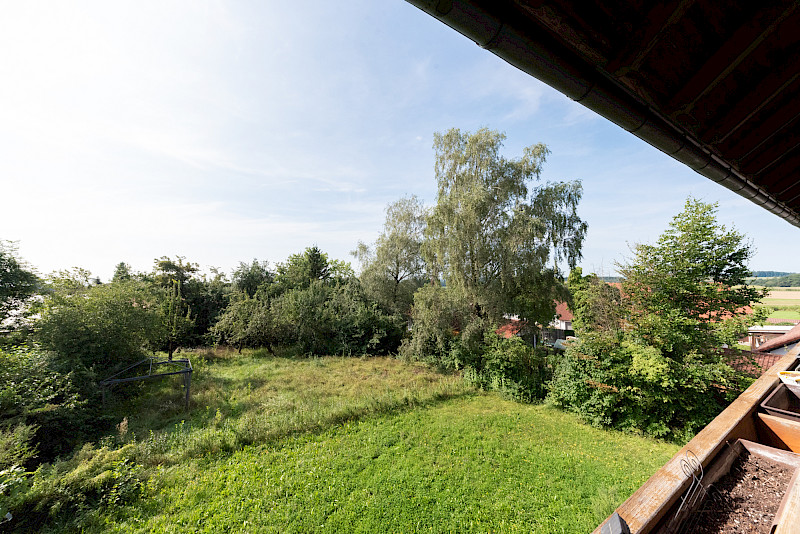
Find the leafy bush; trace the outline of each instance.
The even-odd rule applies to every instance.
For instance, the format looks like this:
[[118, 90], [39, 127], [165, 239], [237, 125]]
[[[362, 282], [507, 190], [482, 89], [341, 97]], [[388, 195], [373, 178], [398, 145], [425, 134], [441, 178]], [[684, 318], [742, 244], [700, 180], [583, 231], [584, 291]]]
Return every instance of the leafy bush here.
[[549, 387], [548, 401], [579, 414], [587, 421], [595, 425], [642, 432], [657, 437], [685, 440], [711, 421], [738, 393], [746, 384], [745, 379], [727, 365], [722, 354], [702, 355], [698, 353], [686, 354], [682, 362], [669, 357], [656, 348], [633, 340], [627, 336], [620, 336], [616, 339], [596, 337], [573, 342], [559, 360]]
[[146, 477], [144, 470], [133, 461], [134, 445], [128, 445], [119, 449], [95, 448], [87, 444], [70, 459], [40, 466], [8, 500], [7, 507], [14, 512], [13, 526], [19, 530], [35, 531], [47, 522], [54, 522], [63, 529], [79, 529], [86, 526], [101, 509], [120, 505], [133, 500], [139, 496]]
[[14, 426], [5, 428], [0, 427], [0, 470], [3, 470], [24, 465], [30, 460], [36, 456], [36, 447], [33, 441], [36, 430], [35, 426], [22, 424], [18, 424]]
[[277, 344], [296, 345], [301, 353], [318, 355], [335, 354], [352, 355], [388, 353], [397, 349], [402, 335], [402, 323], [400, 317], [384, 314], [375, 303], [369, 301], [357, 279], [329, 283], [321, 280], [310, 281], [307, 286], [287, 290], [277, 297], [272, 295], [280, 290], [279, 286], [263, 286], [252, 299], [243, 293], [234, 299], [213, 329], [218, 341], [239, 347], [267, 347], [272, 351]]
[[277, 311], [275, 315], [283, 325], [283, 330], [287, 332], [290, 340], [298, 345], [305, 353], [321, 355], [328, 354], [359, 355], [370, 353], [375, 354], [386, 353], [397, 349], [402, 331], [399, 317], [385, 315], [378, 309], [376, 304], [368, 301], [358, 280], [353, 278], [330, 286], [319, 280], [311, 282], [308, 287], [289, 290], [276, 302]]
[[486, 322], [473, 316], [466, 301], [456, 292], [440, 286], [426, 286], [415, 292], [412, 319], [411, 337], [403, 341], [400, 350], [401, 356], [409, 360], [423, 361], [446, 370], [460, 370], [468, 366], [476, 367], [483, 351], [483, 337], [486, 330]]
[[84, 403], [79, 400], [78, 392], [72, 383], [70, 374], [62, 374], [53, 368], [55, 362], [49, 356], [28, 348], [17, 347], [10, 349], [0, 349], [0, 442], [7, 442], [0, 445], [0, 468], [16, 465], [25, 465], [38, 451], [46, 459], [72, 449], [81, 435], [81, 428], [85, 422]]
[[518, 337], [506, 339], [492, 332], [486, 335], [487, 347], [481, 359], [482, 368], [478, 369], [472, 368], [465, 375], [467, 379], [484, 389], [498, 391], [509, 397], [522, 402], [530, 402], [543, 399], [545, 395], [545, 385], [549, 378], [550, 372], [544, 349], [536, 349]]
[[52, 352], [61, 366], [74, 372], [74, 380], [86, 396], [96, 392], [96, 381], [124, 366], [135, 362], [145, 357], [147, 348], [154, 346], [166, 337], [161, 315], [160, 294], [151, 286], [141, 281], [129, 280], [87, 288], [79, 288], [68, 291], [57, 290], [47, 300], [37, 327], [36, 337], [44, 349]]

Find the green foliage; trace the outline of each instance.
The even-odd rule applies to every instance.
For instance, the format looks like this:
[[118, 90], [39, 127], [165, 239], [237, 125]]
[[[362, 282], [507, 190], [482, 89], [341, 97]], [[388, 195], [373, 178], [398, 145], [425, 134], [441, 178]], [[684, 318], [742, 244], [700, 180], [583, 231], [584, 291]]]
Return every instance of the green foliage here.
[[583, 338], [599, 336], [616, 336], [622, 331], [626, 317], [626, 308], [619, 288], [604, 281], [594, 274], [582, 277], [582, 269], [578, 267], [571, 271], [568, 280], [568, 285], [571, 296], [571, 308], [574, 314], [573, 327], [577, 334]]
[[506, 314], [518, 315], [531, 323], [548, 324], [554, 315], [554, 298], [558, 296], [560, 283], [557, 269], [545, 268], [552, 249], [555, 263], [562, 257], [572, 266], [580, 257], [580, 249], [587, 225], [575, 215], [582, 188], [578, 182], [550, 183], [529, 189], [529, 183], [540, 176], [548, 151], [542, 143], [525, 148], [522, 158], [511, 160], [499, 155], [505, 135], [484, 129], [472, 134], [453, 129], [443, 134], [435, 134], [434, 147], [436, 154], [435, 170], [438, 187], [437, 202], [428, 219], [423, 250], [431, 271], [442, 275], [448, 288], [462, 293], [477, 316], [499, 323]]
[[264, 295], [257, 294], [256, 298], [252, 298], [242, 293], [234, 297], [228, 307], [213, 328], [212, 332], [218, 343], [236, 346], [240, 353], [244, 347], [253, 348], [266, 347], [273, 353], [275, 345], [284, 341], [287, 335], [283, 333], [282, 324], [277, 321], [271, 305], [271, 300]]
[[147, 348], [155, 346], [164, 338], [161, 301], [162, 295], [146, 282], [132, 280], [90, 287], [76, 285], [72, 279], [56, 278], [51, 280], [54, 290], [45, 301], [41, 317], [37, 324], [36, 338], [44, 349], [53, 352], [60, 366], [75, 371], [77, 383], [87, 395], [94, 392], [94, 383], [114, 370], [135, 362], [145, 357]]
[[161, 324], [164, 334], [164, 338], [159, 348], [164, 348], [168, 353], [168, 359], [172, 360], [174, 351], [188, 338], [195, 324], [190, 315], [190, 310], [184, 304], [181, 291], [181, 283], [174, 278], [167, 287], [163, 288], [164, 294], [161, 300]]
[[642, 431], [653, 436], [684, 440], [711, 421], [751, 380], [731, 368], [721, 347], [725, 344], [733, 346], [750, 325], [764, 319], [763, 311], [748, 316], [744, 307], [763, 296], [764, 292], [742, 285], [748, 273], [745, 263], [752, 253], [742, 235], [718, 224], [715, 217], [716, 207], [690, 198], [681, 214], [677, 215], [655, 245], [636, 245], [632, 262], [619, 268], [625, 277], [622, 293], [593, 276], [582, 277], [577, 269], [570, 277], [579, 341], [573, 342], [559, 362], [549, 389], [549, 399], [557, 405], [573, 410], [592, 423], [621, 429]]
[[248, 297], [253, 298], [261, 285], [267, 285], [272, 283], [275, 275], [269, 269], [269, 265], [267, 261], [260, 262], [254, 258], [251, 264], [247, 264], [241, 261], [238, 267], [233, 273], [232, 280], [232, 284], [234, 289], [247, 295]]
[[716, 221], [716, 204], [708, 204], [689, 197], [682, 212], [674, 218], [669, 227], [655, 245], [639, 244], [634, 249], [634, 257], [629, 264], [620, 266], [620, 272], [624, 277], [623, 290], [630, 302], [631, 322], [636, 325], [637, 335], [670, 356], [678, 358], [693, 351], [707, 353], [730, 341], [730, 336], [724, 326], [727, 319], [746, 315], [744, 308], [766, 296], [766, 291], [746, 286], [745, 281], [750, 274], [747, 263], [753, 252], [741, 233], [725, 228]]
[[762, 278], [779, 277], [788, 275], [795, 274], [790, 272], [770, 271], [753, 271], [752, 276], [758, 278]]
[[757, 278], [749, 281], [749, 283], [769, 287], [800, 287], [800, 273], [788, 273], [781, 276], [768, 277], [762, 278]]
[[14, 426], [7, 426], [3, 420], [3, 424], [0, 428], [0, 470], [5, 470], [25, 465], [32, 459], [36, 457], [37, 451], [34, 438], [37, 429], [34, 425], [18, 424]]
[[286, 292], [276, 302], [275, 316], [284, 324], [284, 331], [289, 332], [289, 337], [304, 353], [320, 355], [331, 354], [360, 355], [369, 353], [378, 354], [396, 350], [399, 342], [401, 327], [399, 318], [386, 315], [367, 299], [357, 279], [331, 286], [318, 279], [305, 288], [297, 288]]
[[387, 314], [368, 298], [359, 280], [355, 278], [349, 264], [331, 260], [316, 247], [308, 247], [304, 253], [291, 256], [285, 264], [279, 264], [275, 282], [263, 281], [252, 298], [246, 291], [238, 293], [213, 329], [218, 342], [230, 344], [240, 349], [247, 347], [267, 347], [272, 353], [278, 345], [295, 345], [302, 353], [312, 355], [343, 354], [348, 355], [381, 354], [396, 350], [402, 335], [402, 321], [399, 317]]
[[512, 399], [523, 402], [531, 402], [543, 399], [545, 395], [545, 384], [550, 378], [550, 368], [546, 360], [544, 349], [535, 349], [518, 337], [506, 339], [492, 333], [487, 336], [487, 347], [482, 356], [480, 368], [469, 368], [465, 373], [467, 380], [486, 390], [497, 391]]
[[13, 424], [30, 422], [35, 414], [60, 408], [72, 409], [78, 401], [77, 395], [72, 385], [70, 376], [61, 374], [52, 368], [52, 359], [36, 350], [18, 347], [16, 348], [0, 349], [0, 427]]
[[[185, 319], [173, 339], [166, 337], [160, 348], [168, 350], [171, 342], [173, 346], [190, 347], [200, 346], [206, 343], [211, 329], [229, 302], [229, 284], [226, 279], [225, 275], [212, 268], [211, 275], [201, 274], [197, 263], [188, 262], [180, 255], [173, 260], [165, 256], [155, 261], [155, 270], [149, 277], [155, 285], [161, 287], [168, 296], [175, 291], [176, 284], [180, 289], [180, 304], [173, 311]], [[172, 313], [168, 308], [167, 312]]]
[[16, 248], [13, 243], [0, 240], [0, 325], [31, 296], [36, 292], [39, 286], [39, 280], [35, 273], [21, 260], [17, 257]]
[[[484, 128], [472, 135], [455, 129], [442, 134], [435, 133], [437, 204], [430, 212], [421, 248], [431, 273], [444, 278], [444, 288], [437, 284], [422, 288], [415, 293], [412, 311], [412, 336], [402, 344], [401, 352], [404, 357], [428, 362], [445, 369], [466, 369], [468, 379], [486, 388], [501, 389], [518, 399], [529, 400], [543, 397], [543, 384], [546, 379], [543, 360], [521, 342], [500, 340], [491, 331], [508, 316], [514, 314], [531, 325], [548, 325], [555, 315], [555, 302], [567, 297], [558, 266], [564, 260], [572, 267], [579, 258], [586, 225], [575, 212], [582, 193], [580, 182], [549, 183], [529, 188], [530, 181], [538, 180], [549, 149], [542, 144], [526, 147], [520, 159], [508, 159], [500, 154], [505, 135]], [[553, 268], [547, 266], [552, 252]]]
[[388, 313], [408, 316], [410, 312], [414, 292], [425, 282], [425, 267], [421, 252], [421, 247], [426, 221], [426, 211], [421, 202], [414, 196], [402, 198], [387, 206], [383, 231], [375, 243], [374, 250], [360, 242], [353, 254], [361, 263], [361, 272], [360, 279], [367, 295]]
[[309, 287], [313, 282], [318, 281], [325, 283], [335, 283], [344, 281], [354, 276], [354, 272], [348, 263], [337, 260], [332, 260], [316, 246], [306, 248], [303, 253], [291, 255], [286, 262], [278, 264], [277, 269], [278, 273], [275, 280], [281, 291], [292, 289], [304, 289]]
[[70, 459], [40, 466], [25, 483], [24, 491], [18, 491], [9, 501], [9, 508], [15, 511], [12, 525], [19, 531], [38, 531], [49, 523], [57, 525], [58, 530], [81, 530], [96, 523], [96, 516], [107, 509], [115, 508], [139, 497], [146, 475], [140, 466], [134, 463], [131, 457], [136, 447], [129, 445], [116, 450], [107, 447], [95, 448], [87, 444]]
[[483, 337], [489, 323], [484, 319], [473, 315], [469, 303], [460, 292], [437, 285], [421, 287], [414, 295], [413, 320], [410, 338], [403, 341], [399, 352], [405, 359], [423, 361], [445, 370], [460, 370], [468, 366], [475, 367], [483, 350]]
[[112, 282], [117, 282], [129, 280], [134, 277], [131, 266], [124, 262], [120, 262], [120, 263], [116, 265], [114, 273], [112, 277]]
[[548, 399], [556, 405], [575, 411], [592, 424], [631, 431], [639, 431], [653, 436], [685, 441], [714, 418], [747, 384], [746, 379], [732, 369], [719, 353], [714, 359], [695, 352], [688, 354], [680, 361], [667, 357], [655, 347], [631, 340], [627, 335], [616, 338], [596, 337], [573, 342], [558, 361], [552, 381], [548, 385]]

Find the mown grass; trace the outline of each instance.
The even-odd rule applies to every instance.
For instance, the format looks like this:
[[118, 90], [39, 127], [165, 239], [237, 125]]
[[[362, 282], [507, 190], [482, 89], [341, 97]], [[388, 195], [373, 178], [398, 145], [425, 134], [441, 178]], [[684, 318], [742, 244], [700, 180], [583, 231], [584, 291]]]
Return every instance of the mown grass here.
[[317, 434], [298, 436], [267, 446], [248, 447], [228, 456], [207, 456], [164, 470], [136, 504], [115, 511], [97, 531], [141, 532], [589, 532], [677, 450], [677, 446], [635, 436], [591, 428], [580, 423], [575, 417], [544, 406], [520, 405], [487, 393], [409, 411], [347, 422]]
[[[136, 386], [140, 395], [133, 402], [116, 393], [107, 406], [120, 422], [119, 433], [42, 475], [38, 490], [50, 507], [17, 512], [54, 515], [36, 529], [42, 531], [135, 532], [589, 532], [675, 452], [678, 446], [641, 437], [591, 428], [572, 415], [546, 406], [520, 404], [471, 388], [458, 376], [439, 374], [426, 367], [389, 358], [344, 358], [300, 359], [273, 357], [261, 352], [207, 351], [193, 354], [192, 410], [184, 413], [179, 383], [170, 379]], [[63, 516], [64, 493], [97, 486], [108, 478], [114, 487], [111, 497], [77, 515]]]

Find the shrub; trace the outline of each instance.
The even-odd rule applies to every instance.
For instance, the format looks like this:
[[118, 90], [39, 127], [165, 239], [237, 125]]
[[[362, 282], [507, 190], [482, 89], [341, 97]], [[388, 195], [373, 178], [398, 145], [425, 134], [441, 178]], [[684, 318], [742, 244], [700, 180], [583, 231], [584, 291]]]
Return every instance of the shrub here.
[[20, 530], [35, 531], [48, 521], [56, 521], [62, 528], [79, 529], [87, 525], [99, 509], [124, 504], [138, 497], [146, 477], [144, 470], [132, 460], [135, 446], [129, 444], [119, 449], [95, 448], [87, 444], [70, 459], [40, 466], [8, 502], [9, 509], [16, 511], [12, 525]]
[[156, 345], [165, 336], [161, 319], [160, 297], [153, 287], [138, 281], [131, 280], [68, 291], [58, 291], [49, 297], [37, 326], [36, 337], [44, 349], [52, 352], [62, 368], [74, 371], [74, 380], [86, 397], [96, 392], [96, 381], [123, 367], [146, 357], [148, 348]]
[[[0, 447], [0, 467], [14, 465], [25, 465], [37, 451], [45, 458], [51, 458], [58, 454], [69, 451], [81, 436], [81, 428], [85, 422], [84, 403], [79, 401], [77, 390], [73, 385], [70, 374], [63, 374], [53, 369], [54, 362], [51, 357], [32, 349], [17, 347], [0, 351], [0, 441], [7, 441], [6, 445]], [[5, 454], [17, 460], [4, 463]]]
[[499, 391], [509, 397], [519, 401], [530, 402], [543, 399], [545, 395], [545, 384], [549, 378], [550, 371], [546, 359], [545, 349], [536, 349], [518, 337], [506, 339], [492, 332], [486, 335], [487, 345], [481, 361], [482, 367], [466, 375], [468, 379], [483, 389]]
[[468, 366], [476, 367], [483, 351], [483, 337], [486, 330], [486, 322], [472, 315], [468, 305], [460, 294], [439, 286], [426, 286], [415, 292], [412, 319], [411, 337], [403, 341], [400, 350], [401, 356], [409, 360], [423, 361], [446, 370], [460, 370]]
[[722, 355], [692, 353], [685, 355], [682, 361], [673, 360], [655, 347], [638, 342], [627, 335], [620, 335], [617, 339], [594, 337], [573, 343], [559, 361], [549, 386], [548, 399], [556, 405], [572, 410], [594, 425], [639, 431], [656, 437], [685, 440], [711, 421], [744, 386], [741, 376], [726, 364]]

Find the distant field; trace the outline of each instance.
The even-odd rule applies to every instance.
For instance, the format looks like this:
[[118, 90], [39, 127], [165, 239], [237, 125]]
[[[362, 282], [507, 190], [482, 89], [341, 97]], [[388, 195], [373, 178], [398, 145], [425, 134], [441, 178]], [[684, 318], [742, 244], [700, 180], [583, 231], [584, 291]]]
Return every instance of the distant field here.
[[777, 307], [781, 306], [788, 307], [800, 306], [800, 299], [782, 298], [766, 298], [761, 301], [762, 305], [770, 307]]
[[800, 320], [800, 312], [791, 310], [776, 310], [770, 314], [770, 318], [790, 320]]
[[769, 294], [768, 299], [783, 299], [800, 300], [800, 288], [782, 288], [778, 289], [772, 289]]

